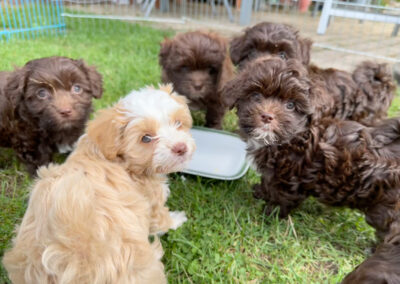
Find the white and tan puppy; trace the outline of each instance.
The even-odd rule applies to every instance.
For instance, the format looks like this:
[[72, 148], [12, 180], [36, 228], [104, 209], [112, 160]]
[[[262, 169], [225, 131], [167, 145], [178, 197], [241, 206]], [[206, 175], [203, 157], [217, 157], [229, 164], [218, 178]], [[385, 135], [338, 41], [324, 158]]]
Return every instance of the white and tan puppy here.
[[107, 283], [111, 284], [124, 283], [165, 283], [166, 279], [161, 259], [163, 252], [158, 237], [151, 243], [148, 235], [153, 235], [177, 228], [187, 220], [184, 212], [170, 212], [165, 204], [169, 191], [165, 174], [182, 169], [189, 160], [195, 148], [194, 141], [189, 132], [192, 122], [190, 114], [184, 98], [173, 93], [169, 86], [162, 86], [158, 89], [148, 88], [132, 92], [111, 108], [100, 111], [97, 117], [88, 124], [86, 134], [81, 137], [75, 149], [63, 165], [52, 165], [40, 168], [37, 179], [32, 189], [28, 207], [13, 243], [13, 248], [4, 255], [3, 262], [13, 283], [47, 283], [68, 284], [77, 283], [84, 284]]

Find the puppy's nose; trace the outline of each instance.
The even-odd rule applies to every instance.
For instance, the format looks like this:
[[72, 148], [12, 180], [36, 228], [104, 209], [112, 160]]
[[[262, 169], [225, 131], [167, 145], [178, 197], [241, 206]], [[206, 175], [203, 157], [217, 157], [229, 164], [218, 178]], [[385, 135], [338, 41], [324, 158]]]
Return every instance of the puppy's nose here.
[[187, 151], [188, 150], [186, 144], [181, 142], [176, 144], [172, 147], [172, 152], [180, 156], [183, 156]]
[[203, 87], [204, 86], [200, 83], [195, 84], [197, 83], [195, 83], [193, 86], [196, 91], [200, 91]]
[[64, 117], [67, 117], [71, 115], [72, 111], [72, 109], [70, 108], [65, 108], [60, 110], [59, 109], [59, 113]]
[[262, 115], [261, 113], [261, 119], [265, 124], [266, 122], [266, 124], [271, 122], [273, 120], [273, 116], [267, 113], [263, 113]]

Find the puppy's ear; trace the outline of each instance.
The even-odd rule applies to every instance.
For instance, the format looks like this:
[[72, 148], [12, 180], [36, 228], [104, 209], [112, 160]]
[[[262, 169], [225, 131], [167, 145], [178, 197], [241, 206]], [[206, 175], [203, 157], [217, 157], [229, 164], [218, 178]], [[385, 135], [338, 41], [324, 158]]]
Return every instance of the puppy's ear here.
[[244, 35], [234, 38], [230, 43], [230, 56], [232, 61], [234, 65], [238, 65], [243, 57], [246, 55], [245, 52], [245, 45], [244, 43], [245, 35]]
[[226, 54], [226, 56], [221, 67], [220, 66], [221, 70], [219, 73], [218, 82], [218, 92], [219, 90], [220, 92], [227, 82], [233, 78], [235, 71], [234, 72], [234, 67], [230, 58], [228, 54]]
[[29, 70], [26, 66], [22, 68], [18, 69], [10, 73], [9, 77], [7, 79], [6, 85], [4, 91], [5, 91], [5, 95], [10, 102], [11, 102], [13, 109], [14, 110], [15, 110], [20, 102], [23, 98], [23, 96], [29, 75]]
[[96, 118], [89, 122], [87, 129], [88, 136], [100, 150], [105, 157], [110, 160], [114, 160], [117, 156], [121, 142], [121, 135], [123, 128], [122, 122], [118, 120], [118, 114], [115, 108], [111, 108], [100, 111], [100, 112]]
[[165, 38], [163, 42], [160, 43], [160, 45], [159, 60], [160, 65], [164, 67], [167, 64], [167, 60], [168, 56], [172, 49], [172, 44], [173, 46], [172, 40]]
[[310, 62], [310, 57], [311, 47], [313, 43], [311, 39], [307, 38], [300, 38], [299, 40], [300, 46], [300, 50], [302, 58], [302, 63], [306, 65], [308, 65]]
[[81, 60], [76, 60], [77, 63], [80, 68], [84, 71], [86, 75], [88, 80], [89, 80], [92, 94], [93, 97], [97, 99], [102, 97], [103, 92], [102, 81], [102, 77], [100, 73], [98, 72], [94, 66], [88, 66], [84, 61], [80, 59]]
[[236, 78], [226, 83], [224, 87], [223, 87], [221, 91], [221, 95], [222, 101], [225, 107], [232, 109], [236, 104], [238, 100], [243, 94], [242, 85], [243, 85], [243, 81]]

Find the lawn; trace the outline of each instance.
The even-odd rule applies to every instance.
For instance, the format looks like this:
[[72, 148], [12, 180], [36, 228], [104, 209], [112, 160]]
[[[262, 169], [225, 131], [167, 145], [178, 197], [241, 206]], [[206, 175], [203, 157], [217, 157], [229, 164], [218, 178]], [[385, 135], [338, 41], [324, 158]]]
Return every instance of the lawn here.
[[[162, 237], [165, 254], [163, 260], [170, 283], [337, 283], [369, 254], [374, 240], [373, 229], [365, 223], [362, 214], [346, 209], [329, 208], [309, 199], [286, 220], [279, 220], [275, 217], [265, 218], [261, 212], [263, 203], [252, 198], [251, 187], [260, 178], [251, 170], [245, 177], [237, 181], [221, 181], [181, 174], [170, 175], [171, 196], [168, 202], [170, 209], [186, 211], [189, 221], [176, 231], [171, 231]], [[30, 41], [15, 41], [0, 45], [0, 70], [9, 70], [34, 58], [56, 55], [85, 59], [89, 64], [95, 64], [103, 75], [105, 92], [103, 98], [95, 103], [95, 109], [106, 107], [131, 90], [159, 82], [160, 74], [158, 63], [159, 42], [166, 36], [173, 35], [172, 31], [156, 30], [145, 26], [106, 22], [101, 25], [96, 21], [67, 22], [68, 30], [66, 36], [43, 38]], [[13, 228], [23, 215], [28, 197], [29, 186], [32, 182], [14, 156], [12, 151], [0, 149], [0, 258], [8, 246], [13, 235]], [[224, 122], [224, 128], [231, 131], [236, 129], [235, 113], [229, 113]], [[8, 282], [4, 268], [0, 266], [0, 283]], [[400, 101], [397, 97], [392, 109], [392, 114], [400, 109]], [[201, 124], [205, 117], [196, 113], [196, 123]]]

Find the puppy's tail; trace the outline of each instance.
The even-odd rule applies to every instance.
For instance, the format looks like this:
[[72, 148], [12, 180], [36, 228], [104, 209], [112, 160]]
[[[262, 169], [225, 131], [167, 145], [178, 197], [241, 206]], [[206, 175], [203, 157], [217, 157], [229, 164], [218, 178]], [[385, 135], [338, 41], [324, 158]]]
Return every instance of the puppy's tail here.
[[366, 105], [374, 119], [378, 118], [379, 119], [386, 117], [388, 108], [389, 108], [394, 96], [395, 87], [391, 71], [388, 65], [384, 63], [380, 63], [369, 61], [365, 61], [358, 65], [352, 75], [353, 79], [359, 88], [360, 94], [358, 99], [362, 101], [358, 102]]

